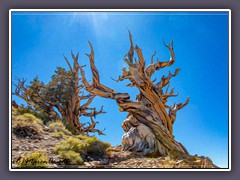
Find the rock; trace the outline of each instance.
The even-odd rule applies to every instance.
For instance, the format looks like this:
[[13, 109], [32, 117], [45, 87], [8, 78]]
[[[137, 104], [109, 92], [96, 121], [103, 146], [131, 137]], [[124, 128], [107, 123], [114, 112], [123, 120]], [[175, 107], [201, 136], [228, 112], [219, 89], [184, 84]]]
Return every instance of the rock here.
[[18, 151], [20, 150], [20, 146], [17, 146], [13, 148], [13, 150]]
[[54, 147], [56, 145], [52, 144], [46, 144], [46, 147]]
[[202, 161], [202, 165], [201, 168], [212, 168], [212, 162], [208, 157], [206, 158]]
[[48, 132], [52, 129], [46, 126], [43, 126], [43, 131], [46, 131]]
[[109, 160], [105, 159], [100, 161], [102, 162], [101, 163], [104, 165], [105, 165], [109, 164]]
[[94, 166], [92, 164], [88, 162], [84, 162], [84, 165], [89, 168], [92, 168]]
[[117, 145], [119, 146], [111, 147], [110, 150], [116, 152], [120, 152], [122, 150], [122, 146], [121, 145]]
[[143, 162], [140, 161], [135, 164], [140, 165], [143, 163]]
[[54, 168], [58, 168], [58, 165], [56, 164], [52, 164], [53, 169]]

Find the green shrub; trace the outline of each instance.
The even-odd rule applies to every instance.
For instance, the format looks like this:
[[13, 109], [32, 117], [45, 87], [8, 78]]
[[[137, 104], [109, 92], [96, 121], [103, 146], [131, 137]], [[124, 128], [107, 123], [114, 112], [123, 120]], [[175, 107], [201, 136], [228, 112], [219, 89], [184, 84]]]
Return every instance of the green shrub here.
[[40, 151], [33, 152], [27, 155], [20, 159], [17, 163], [19, 168], [45, 168], [49, 167], [49, 160], [47, 154], [42, 150], [38, 150]]
[[83, 164], [83, 160], [77, 152], [73, 151], [69, 150], [71, 151], [59, 151], [59, 155], [63, 158], [67, 160], [67, 164], [72, 165], [79, 165]]
[[83, 164], [83, 161], [81, 157], [80, 158], [80, 154], [84, 154], [85, 152], [85, 145], [80, 139], [71, 137], [65, 140], [63, 140], [57, 145], [53, 148], [53, 152], [54, 152], [59, 155], [63, 158], [67, 160], [68, 163], [72, 165], [77, 164]]
[[66, 135], [62, 132], [54, 132], [54, 133], [53, 137], [58, 138], [65, 138]]
[[82, 141], [77, 138], [70, 137], [72, 138], [69, 138], [60, 142], [60, 144], [56, 145], [53, 150], [55, 152], [59, 154], [61, 153], [59, 152], [66, 151], [72, 151], [83, 154], [86, 154], [86, 144], [82, 142]]
[[38, 110], [34, 109], [30, 106], [28, 106], [26, 107], [22, 105], [18, 108], [17, 109], [12, 106], [12, 112], [16, 114], [16, 113], [22, 115], [27, 113], [32, 114], [38, 118], [41, 119], [44, 124], [46, 124], [46, 122], [48, 122], [50, 118], [49, 116], [50, 115], [46, 113], [42, 110]]
[[105, 155], [109, 150], [110, 144], [108, 143], [102, 142], [95, 137], [89, 137], [85, 135], [77, 135], [79, 136], [69, 138], [65, 140], [63, 140], [57, 145], [53, 148], [53, 152], [60, 155], [61, 157], [66, 159], [72, 164], [77, 163], [75, 162], [82, 163], [80, 159], [81, 158], [80, 155], [85, 155], [96, 156], [100, 157]]
[[89, 138], [89, 136], [85, 134], [80, 134], [75, 136], [77, 139], [78, 137], [78, 139], [83, 141]]
[[103, 142], [98, 139], [94, 136], [92, 137], [86, 138], [85, 140], [87, 152], [88, 155], [97, 156], [102, 156], [104, 155], [109, 151], [110, 145], [109, 143]]
[[32, 114], [28, 113], [26, 113], [22, 115], [24, 116], [22, 117], [29, 119], [27, 120], [31, 120], [35, 121], [40, 124], [43, 124], [43, 122], [38, 118]]
[[18, 127], [32, 127], [36, 129], [38, 131], [42, 131], [42, 121], [34, 116], [34, 115], [27, 113], [26, 113], [22, 115], [16, 115], [18, 116], [13, 115], [12, 118], [12, 126], [13, 128]]
[[72, 133], [68, 130], [66, 128], [62, 122], [61, 120], [56, 120], [58, 121], [53, 121], [48, 123], [48, 127], [52, 128], [55, 132], [61, 132], [65, 134], [63, 135], [72, 135]]

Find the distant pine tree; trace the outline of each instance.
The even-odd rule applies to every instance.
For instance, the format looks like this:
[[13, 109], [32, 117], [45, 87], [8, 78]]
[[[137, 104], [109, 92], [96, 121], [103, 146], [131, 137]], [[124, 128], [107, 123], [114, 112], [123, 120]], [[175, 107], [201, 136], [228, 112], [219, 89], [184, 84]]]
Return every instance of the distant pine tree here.
[[[13, 94], [26, 101], [29, 106], [33, 107], [35, 111], [41, 112], [49, 115], [46, 121], [52, 120], [61, 119], [65, 125], [71, 132], [76, 134], [86, 132], [98, 132], [99, 135], [104, 133], [100, 130], [96, 129], [96, 124], [99, 122], [95, 122], [92, 117], [94, 117], [99, 114], [103, 113], [103, 107], [98, 111], [94, 108], [90, 108], [88, 107], [92, 102], [95, 96], [91, 94], [83, 95], [84, 87], [81, 82], [81, 78], [79, 78], [79, 66], [77, 62], [78, 60], [78, 53], [76, 57], [73, 53], [71, 53], [74, 63], [73, 68], [70, 64], [67, 58], [64, 57], [68, 65], [70, 70], [67, 70], [61, 67], [57, 67], [55, 71], [54, 75], [52, 75], [51, 80], [48, 84], [41, 83], [38, 77], [36, 77], [31, 81], [29, 85], [25, 85], [26, 81], [27, 80], [18, 78], [16, 79], [17, 83], [14, 84], [15, 88]], [[86, 127], [86, 123], [80, 123], [80, 117], [82, 116], [91, 117], [91, 120]]]

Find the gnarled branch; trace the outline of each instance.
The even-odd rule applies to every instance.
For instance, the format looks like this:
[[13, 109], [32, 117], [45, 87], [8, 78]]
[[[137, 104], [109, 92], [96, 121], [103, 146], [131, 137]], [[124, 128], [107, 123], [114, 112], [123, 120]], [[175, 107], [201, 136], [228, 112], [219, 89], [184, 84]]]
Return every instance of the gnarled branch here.
[[97, 121], [95, 122], [91, 116], [90, 120], [91, 118], [91, 123], [88, 122], [89, 126], [87, 126], [83, 128], [83, 132], [89, 133], [87, 132], [95, 133], [96, 132], [100, 135], [105, 135], [103, 132], [105, 129], [101, 131], [101, 130], [95, 128], [96, 126], [96, 124], [100, 123]]
[[173, 49], [173, 41], [171, 41], [170, 45], [166, 45], [165, 42], [163, 42], [165, 46], [169, 49], [171, 55], [170, 60], [165, 62], [160, 62], [158, 59], [157, 62], [154, 64], [151, 63], [149, 66], [147, 66], [145, 70], [146, 76], [150, 79], [152, 75], [153, 75], [155, 71], [160, 69], [161, 68], [167, 67], [171, 65], [175, 62], [175, 55]]
[[183, 103], [175, 104], [171, 107], [169, 107], [169, 115], [171, 119], [173, 125], [173, 123], [174, 123], [176, 119], [176, 115], [177, 111], [181, 109], [189, 103], [190, 98], [189, 96], [186, 100], [186, 102], [182, 104]]
[[173, 75], [169, 70], [169, 73], [167, 77], [163, 76], [161, 79], [161, 81], [156, 84], [155, 87], [160, 93], [163, 87], [164, 87], [168, 84], [169, 84], [171, 78], [177, 75], [180, 70], [180, 68], [176, 69]]
[[[158, 150], [150, 150], [151, 153], [157, 151], [161, 154], [165, 154], [172, 149], [186, 153], [188, 152], [182, 145], [174, 140], [172, 133], [172, 126], [173, 122], [168, 112], [167, 114], [166, 108], [171, 108], [166, 105], [167, 97], [173, 97], [177, 95], [171, 90], [169, 94], [167, 90], [165, 94], [159, 92], [162, 88], [168, 84], [171, 77], [176, 76], [180, 69], [177, 69], [174, 74], [169, 73], [168, 77], [162, 78], [162, 82], [157, 85], [157, 86], [153, 84], [155, 80], [153, 81], [150, 80], [152, 74], [157, 70], [171, 65], [175, 62], [175, 58], [173, 50], [173, 45], [172, 41], [169, 45], [164, 44], [169, 50], [171, 54], [170, 60], [166, 62], [162, 62], [158, 61], [153, 65], [153, 59], [156, 53], [153, 54], [150, 65], [146, 67], [142, 51], [136, 44], [134, 49], [131, 33], [129, 31], [130, 47], [129, 51], [125, 56], [124, 60], [128, 65], [128, 69], [123, 67], [123, 73], [116, 81], [122, 81], [126, 79], [130, 80], [132, 82], [127, 86], [135, 86], [140, 90], [140, 94], [136, 96], [137, 102], [132, 102], [128, 93], [119, 93], [108, 87], [101, 84], [99, 74], [94, 63], [94, 51], [91, 43], [89, 41], [91, 52], [88, 56], [90, 61], [93, 80], [91, 84], [86, 80], [85, 73], [82, 67], [79, 68], [81, 73], [83, 83], [87, 91], [88, 91], [92, 94], [106, 98], [115, 99], [120, 108], [118, 109], [121, 111], [127, 111], [131, 117], [131, 123], [127, 123], [123, 126], [126, 133], [123, 137], [123, 145], [127, 147], [130, 143], [131, 147], [130, 150], [143, 150], [146, 144], [147, 146], [152, 148], [156, 148]], [[183, 105], [178, 104], [172, 111], [183, 107]], [[134, 51], [137, 54], [138, 60], [133, 61], [134, 57]], [[148, 131], [151, 136], [147, 136], [143, 131]], [[132, 119], [137, 120], [133, 124]]]

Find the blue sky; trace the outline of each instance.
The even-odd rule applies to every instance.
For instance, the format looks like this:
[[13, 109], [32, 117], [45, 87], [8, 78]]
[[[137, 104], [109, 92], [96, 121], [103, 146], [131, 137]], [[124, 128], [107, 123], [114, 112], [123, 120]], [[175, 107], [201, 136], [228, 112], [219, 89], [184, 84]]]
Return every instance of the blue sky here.
[[[169, 100], [170, 106], [175, 102], [185, 102], [186, 97], [190, 96], [190, 103], [178, 112], [176, 121], [173, 127], [176, 140], [182, 143], [188, 150], [192, 154], [208, 156], [212, 159], [214, 163], [222, 167], [228, 167], [228, 12], [222, 12], [107, 12], [13, 12], [12, 17], [12, 78], [23, 77], [29, 82], [37, 75], [45, 84], [49, 82], [57, 66], [68, 68], [63, 58], [63, 54], [71, 60], [70, 52], [80, 52], [79, 63], [87, 66], [85, 70], [89, 81], [91, 77], [88, 58], [85, 54], [90, 52], [87, 41], [91, 41], [95, 51], [95, 62], [98, 69], [102, 83], [120, 92], [128, 92], [133, 100], [138, 92], [136, 88], [125, 87], [128, 81], [116, 83], [110, 77], [117, 79], [126, 65], [123, 59], [129, 48], [128, 29], [132, 32], [134, 42], [143, 50], [144, 57], [148, 65], [152, 54], [156, 50], [158, 59], [164, 61], [169, 59], [169, 52], [163, 44], [162, 39], [168, 44], [173, 38], [176, 63], [171, 67], [158, 71], [154, 75], [158, 80], [171, 69], [172, 73], [176, 68], [182, 68], [178, 76], [171, 79], [171, 87], [175, 87], [175, 92], [179, 93], [178, 97]], [[96, 97], [92, 105], [100, 108], [104, 104], [104, 110], [108, 113], [97, 116], [99, 123], [98, 129], [106, 128], [106, 136], [100, 136], [99, 138], [114, 145], [121, 144], [121, 137], [123, 133], [121, 126], [122, 121], [126, 118], [126, 113], [120, 111], [114, 100]], [[13, 97], [17, 102], [22, 103], [20, 99]]]

